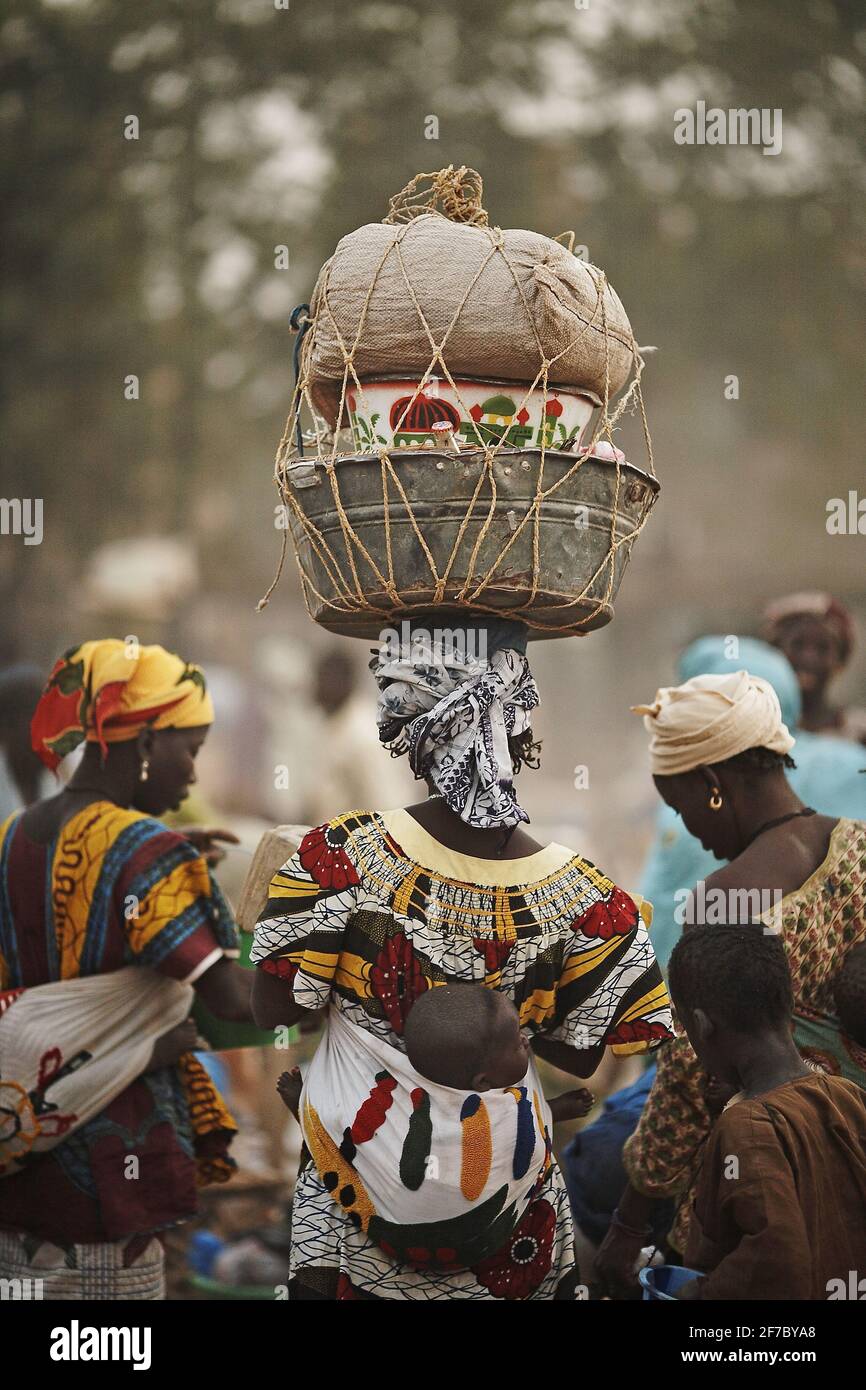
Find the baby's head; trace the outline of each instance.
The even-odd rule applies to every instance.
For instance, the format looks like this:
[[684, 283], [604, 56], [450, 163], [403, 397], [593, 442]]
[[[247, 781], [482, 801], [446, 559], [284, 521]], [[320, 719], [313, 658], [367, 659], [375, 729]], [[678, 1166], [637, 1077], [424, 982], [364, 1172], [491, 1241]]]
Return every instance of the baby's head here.
[[833, 979], [833, 988], [838, 1017], [843, 1031], [859, 1046], [866, 1047], [866, 944], [854, 947], [846, 956], [841, 969]]
[[525, 1076], [529, 1061], [529, 1041], [521, 1030], [517, 1010], [505, 995], [479, 985], [447, 984], [430, 988], [415, 1001], [406, 1022], [404, 1040], [409, 1061], [421, 1076], [434, 1083], [462, 1090], [483, 1091], [517, 1085]]

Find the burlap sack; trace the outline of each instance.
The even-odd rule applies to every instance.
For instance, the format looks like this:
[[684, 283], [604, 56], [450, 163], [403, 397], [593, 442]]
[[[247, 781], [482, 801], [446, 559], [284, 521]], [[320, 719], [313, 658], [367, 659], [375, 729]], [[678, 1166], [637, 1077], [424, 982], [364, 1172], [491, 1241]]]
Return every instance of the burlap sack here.
[[273, 876], [295, 853], [308, 827], [289, 825], [282, 825], [265, 832], [256, 849], [239, 898], [236, 917], [241, 929], [252, 933], [260, 914], [267, 902], [269, 885]]
[[401, 373], [422, 374], [429, 366], [435, 347], [445, 339], [443, 356], [452, 375], [530, 383], [547, 357], [550, 384], [581, 387], [604, 397], [607, 359], [611, 397], [624, 386], [632, 366], [634, 339], [620, 299], [608, 285], [602, 296], [602, 273], [553, 240], [531, 231], [462, 224], [431, 211], [402, 224], [370, 223], [343, 238], [320, 272], [311, 303], [313, 326], [305, 338], [303, 364], [315, 408], [334, 425], [347, 353], [351, 355], [360, 381]]

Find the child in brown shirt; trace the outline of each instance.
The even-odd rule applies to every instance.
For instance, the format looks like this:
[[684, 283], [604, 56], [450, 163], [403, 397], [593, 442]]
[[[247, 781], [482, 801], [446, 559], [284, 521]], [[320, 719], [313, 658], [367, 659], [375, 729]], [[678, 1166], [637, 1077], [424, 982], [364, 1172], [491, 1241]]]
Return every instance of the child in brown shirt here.
[[736, 1090], [710, 1134], [696, 1191], [684, 1263], [705, 1275], [682, 1290], [680, 1297], [710, 1300], [819, 1300], [849, 1296], [866, 1274], [866, 1093], [848, 1080], [809, 1070], [800, 1058], [791, 1035], [792, 996], [789, 969], [781, 940], [758, 925], [699, 927], [685, 933], [673, 952], [669, 966], [670, 992], [693, 1047], [706, 1072]]

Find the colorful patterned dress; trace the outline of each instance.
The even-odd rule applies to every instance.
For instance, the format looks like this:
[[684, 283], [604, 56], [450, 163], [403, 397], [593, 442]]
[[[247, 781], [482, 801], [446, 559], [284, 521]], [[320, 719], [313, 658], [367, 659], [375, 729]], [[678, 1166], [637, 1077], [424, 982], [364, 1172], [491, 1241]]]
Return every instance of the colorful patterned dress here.
[[[604, 1042], [619, 1053], [645, 1052], [671, 1036], [668, 996], [637, 904], [588, 862], [555, 843], [527, 857], [505, 861], [480, 860], [442, 847], [407, 811], [354, 812], [308, 832], [297, 853], [272, 880], [269, 902], [257, 927], [252, 957], [260, 968], [290, 983], [295, 1001], [311, 1010], [329, 1004], [353, 1024], [401, 1050], [405, 1021], [416, 997], [445, 981], [475, 983], [507, 993], [527, 1030], [584, 1050]], [[290, 1297], [336, 1299], [573, 1299], [577, 1285], [571, 1217], [565, 1187], [555, 1162], [547, 1166], [536, 1196], [503, 1247], [471, 1268], [432, 1270], [396, 1262], [351, 1222], [307, 1154], [294, 1194]]]
[[[102, 801], [90, 804], [70, 819], [50, 844], [35, 843], [24, 831], [20, 811], [0, 826], [0, 1010], [22, 988], [115, 971], [129, 965], [145, 966], [181, 983], [191, 983], [221, 956], [238, 954], [234, 921], [203, 859], [185, 838], [143, 814]], [[30, 1158], [24, 1170], [0, 1179], [0, 1264], [31, 1257], [43, 1241], [66, 1250], [69, 1270], [76, 1251], [88, 1246], [93, 1269], [88, 1287], [103, 1278], [109, 1291], [69, 1296], [112, 1297], [120, 1255], [107, 1244], [123, 1243], [122, 1264], [128, 1268], [151, 1242], [151, 1234], [191, 1216], [197, 1209], [197, 1186], [226, 1178], [234, 1164], [225, 1156], [234, 1125], [198, 1061], [189, 1054], [179, 1066], [148, 1072], [125, 1089], [108, 1107], [47, 1153]], [[137, 1157], [137, 1180], [128, 1180], [128, 1156]]]
[[[805, 1060], [832, 1074], [842, 1075], [866, 1088], [866, 1050], [841, 1033], [833, 1010], [832, 979], [850, 949], [866, 940], [866, 824], [840, 818], [832, 833], [826, 859], [800, 888], [785, 897], [773, 913], [780, 913], [781, 933], [791, 969], [795, 1004], [794, 1038]], [[712, 1124], [703, 1093], [705, 1075], [684, 1033], [678, 1029], [676, 1039], [660, 1053], [655, 1082], [635, 1133], [627, 1141], [622, 1154], [631, 1185], [650, 1198], [680, 1197], [678, 1213], [668, 1239], [681, 1252], [685, 1247], [695, 1186]]]

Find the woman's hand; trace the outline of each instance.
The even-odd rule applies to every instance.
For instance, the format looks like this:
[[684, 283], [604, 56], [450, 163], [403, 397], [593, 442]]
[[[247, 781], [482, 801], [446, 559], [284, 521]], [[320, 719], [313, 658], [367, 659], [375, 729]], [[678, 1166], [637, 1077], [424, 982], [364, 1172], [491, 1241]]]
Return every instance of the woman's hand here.
[[205, 859], [209, 867], [213, 867], [225, 858], [226, 850], [221, 848], [217, 842], [221, 841], [232, 844], [240, 844], [238, 837], [231, 830], [217, 828], [213, 829], [201, 827], [186, 827], [181, 832]]
[[599, 1248], [594, 1267], [596, 1278], [614, 1298], [635, 1297], [639, 1284], [635, 1268], [642, 1250], [652, 1239], [650, 1219], [655, 1205], [655, 1199], [645, 1196], [628, 1183], [612, 1216], [609, 1229]]
[[640, 1285], [635, 1269], [642, 1250], [650, 1239], [649, 1235], [637, 1234], [624, 1229], [612, 1221], [607, 1233], [599, 1248], [594, 1264], [594, 1274], [597, 1281], [609, 1295], [616, 1299], [634, 1298]]
[[245, 969], [233, 961], [223, 956], [194, 982], [194, 988], [210, 1012], [223, 1021], [253, 1023], [251, 999], [254, 972]]
[[184, 1054], [198, 1050], [207, 1050], [207, 1044], [199, 1036], [195, 1022], [190, 1018], [179, 1024], [159, 1037], [154, 1044], [150, 1059], [145, 1070], [150, 1071], [175, 1066]]

